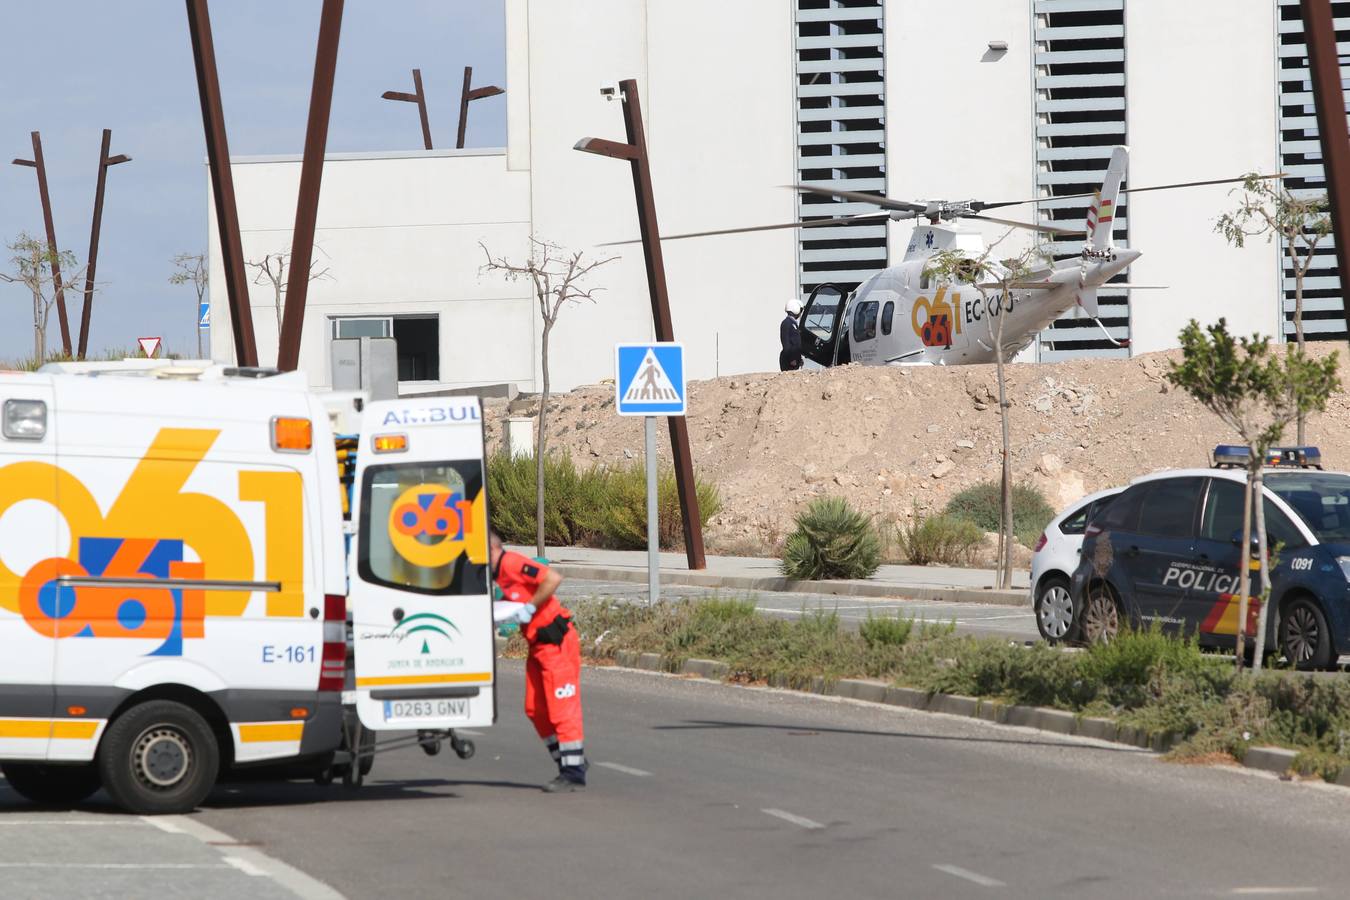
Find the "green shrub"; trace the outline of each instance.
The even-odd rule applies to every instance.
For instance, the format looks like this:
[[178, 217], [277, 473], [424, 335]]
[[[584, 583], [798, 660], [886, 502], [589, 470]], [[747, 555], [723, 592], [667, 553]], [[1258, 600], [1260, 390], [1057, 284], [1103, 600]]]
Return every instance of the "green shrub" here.
[[864, 641], [869, 647], [882, 646], [902, 647], [907, 643], [913, 630], [914, 620], [897, 615], [893, 617], [885, 615], [874, 616], [870, 611], [867, 618], [859, 624], [859, 632]]
[[880, 565], [881, 541], [870, 518], [855, 510], [841, 496], [814, 499], [796, 518], [796, 528], [786, 541], [781, 571], [788, 577], [795, 579], [853, 579], [870, 577]]
[[897, 530], [901, 550], [906, 561], [916, 565], [926, 565], [937, 563], [951, 565], [970, 564], [983, 540], [983, 533], [978, 526], [967, 520], [948, 515], [921, 517], [916, 513], [909, 523], [899, 525]]
[[[997, 532], [999, 524], [1001, 505], [1001, 490], [999, 481], [984, 481], [964, 490], [953, 496], [944, 509], [945, 514], [974, 523], [983, 532]], [[1037, 489], [1031, 486], [1016, 484], [1012, 490], [1013, 536], [1026, 547], [1032, 547], [1046, 524], [1055, 516], [1056, 512]]]
[[[551, 544], [590, 546], [612, 549], [641, 549], [646, 547], [646, 493], [645, 470], [640, 461], [613, 468], [598, 467], [579, 471], [569, 456], [549, 454], [545, 461], [545, 540]], [[507, 542], [533, 544], [536, 533], [536, 466], [533, 458], [496, 454], [488, 459], [488, 496], [492, 524]], [[682, 545], [682, 520], [673, 471], [661, 473], [658, 483], [658, 532], [661, 547], [670, 548]], [[720, 495], [715, 486], [696, 477], [701, 522], [704, 526], [721, 508]]]

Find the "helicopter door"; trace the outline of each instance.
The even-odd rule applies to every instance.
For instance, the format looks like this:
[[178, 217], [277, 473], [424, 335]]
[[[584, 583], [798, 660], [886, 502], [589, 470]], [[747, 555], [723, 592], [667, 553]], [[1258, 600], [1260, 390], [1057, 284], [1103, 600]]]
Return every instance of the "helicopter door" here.
[[822, 284], [813, 291], [803, 310], [800, 331], [802, 356], [822, 366], [829, 367], [835, 364], [845, 302], [847, 292], [840, 286], [833, 284]]

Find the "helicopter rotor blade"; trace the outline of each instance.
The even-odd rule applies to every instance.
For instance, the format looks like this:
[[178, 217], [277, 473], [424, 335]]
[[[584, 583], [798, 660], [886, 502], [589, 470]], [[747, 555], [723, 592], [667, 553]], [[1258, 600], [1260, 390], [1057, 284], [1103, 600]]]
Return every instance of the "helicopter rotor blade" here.
[[1083, 235], [1083, 228], [1066, 228], [1045, 224], [1038, 224], [983, 215], [975, 214], [962, 216], [958, 218], [967, 219], [973, 219], [993, 222], [1014, 227], [1022, 228], [1052, 234], [1064, 234]]
[[[1197, 181], [1121, 189], [1119, 193], [1133, 193], [1243, 182], [1249, 177], [1244, 175], [1239, 177]], [[971, 202], [971, 207], [977, 211], [981, 211], [1015, 205], [1072, 199], [1095, 197], [1096, 191], [1072, 195], [1051, 196], [1020, 200], [988, 203], [977, 201]], [[1286, 178], [1288, 173], [1278, 173], [1267, 175], [1256, 175], [1257, 180]]]
[[928, 205], [895, 199], [875, 194], [843, 190], [825, 186], [797, 184], [789, 187], [802, 193], [835, 198], [874, 205], [884, 209], [904, 212], [923, 213], [928, 209]]
[[[880, 222], [890, 218], [890, 213], [880, 212], [817, 220], [797, 221], [785, 223], [714, 230], [661, 236], [662, 241], [677, 240], [698, 237], [745, 233], [792, 228], [808, 228], [834, 226], [873, 221]], [[641, 243], [640, 239], [600, 243], [596, 245], [602, 247], [627, 245]]]

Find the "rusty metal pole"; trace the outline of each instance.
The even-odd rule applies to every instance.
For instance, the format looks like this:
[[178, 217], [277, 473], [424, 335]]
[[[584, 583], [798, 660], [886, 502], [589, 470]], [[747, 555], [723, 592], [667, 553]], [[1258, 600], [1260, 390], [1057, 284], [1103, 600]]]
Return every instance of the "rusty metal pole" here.
[[472, 78], [472, 67], [466, 66], [464, 73], [456, 147], [458, 149], [464, 149], [465, 143], [468, 111], [470, 102], [474, 100], [494, 96], [504, 92], [502, 88], [490, 85], [475, 89], [471, 88]]
[[[657, 341], [675, 341], [648, 155], [636, 79], [628, 79], [621, 82], [625, 124], [628, 142], [634, 151], [631, 167]], [[686, 418], [681, 416], [668, 417], [677, 490], [683, 515], [683, 527], [689, 569], [694, 570], [707, 568]]]
[[323, 0], [305, 143], [303, 153], [284, 313], [279, 342], [277, 367], [284, 372], [297, 369], [311, 266], [323, 167], [329, 123], [344, 0]]
[[53, 217], [39, 132], [35, 131], [30, 133], [34, 155], [32, 160], [14, 159], [13, 164], [36, 168], [37, 176], [45, 229], [49, 249], [55, 299], [64, 355], [70, 357], [72, 353], [72, 347], [59, 260], [59, 251], [56, 239]]
[[456, 149], [463, 149], [465, 144], [468, 108], [470, 98], [472, 75], [472, 67], [466, 66], [464, 71], [456, 145]]
[[1330, 0], [1301, 0], [1301, 11], [1309, 60], [1310, 79], [1313, 91], [1333, 230], [1344, 316], [1350, 330], [1350, 302], [1346, 298], [1350, 288], [1350, 139], [1334, 23]]
[[433, 148], [428, 116], [420, 69], [413, 69], [414, 93], [394, 91], [386, 91], [380, 96], [384, 99], [415, 103], [418, 108], [425, 150], [432, 150]]
[[185, 0], [199, 93], [218, 229], [220, 233], [222, 259], [237, 361], [240, 366], [254, 367], [259, 365], [245, 271], [233, 182], [208, 10], [206, 0]]
[[96, 268], [106, 181], [106, 172], [110, 166], [130, 161], [130, 157], [125, 155], [109, 156], [111, 129], [103, 129], [102, 139], [93, 213], [89, 254], [87, 260], [86, 277], [78, 345], [77, 359], [82, 360], [86, 359], [88, 334], [91, 316], [92, 294], [94, 288]]

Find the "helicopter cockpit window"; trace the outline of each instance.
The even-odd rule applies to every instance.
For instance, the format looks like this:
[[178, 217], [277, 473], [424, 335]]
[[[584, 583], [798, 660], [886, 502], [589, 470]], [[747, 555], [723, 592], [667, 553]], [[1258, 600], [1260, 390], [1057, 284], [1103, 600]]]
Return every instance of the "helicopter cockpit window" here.
[[844, 298], [835, 290], [828, 290], [823, 288], [818, 290], [808, 307], [803, 326], [809, 332], [823, 342], [831, 339], [840, 305]]
[[890, 335], [893, 324], [893, 318], [895, 305], [893, 301], [887, 301], [882, 309], [881, 322], [881, 331], [883, 335]]
[[869, 301], [858, 304], [853, 318], [852, 341], [864, 341], [874, 339], [877, 333], [877, 318], [880, 305], [878, 301]]
[[920, 275], [920, 289], [925, 291], [930, 289], [931, 283], [928, 273], [926, 271]]

